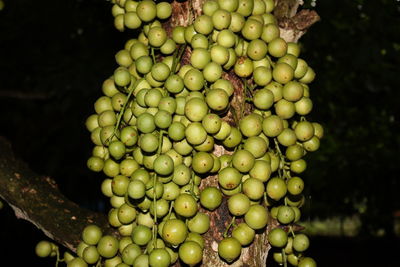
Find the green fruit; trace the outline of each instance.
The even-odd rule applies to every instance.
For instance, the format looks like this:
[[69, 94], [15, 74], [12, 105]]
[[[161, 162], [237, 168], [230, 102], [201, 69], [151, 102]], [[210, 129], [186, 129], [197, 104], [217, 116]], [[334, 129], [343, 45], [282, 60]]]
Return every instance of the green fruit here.
[[272, 171], [270, 162], [268, 162], [264, 160], [256, 160], [254, 165], [250, 171], [249, 170], [250, 177], [255, 178], [263, 182], [266, 182], [270, 177]]
[[[253, 74], [254, 81], [257, 85], [262, 86], [264, 86], [270, 83], [272, 79], [272, 73], [270, 69], [264, 66], [260, 66], [256, 68], [255, 67]], [[263, 105], [268, 105], [268, 102]]]
[[294, 75], [294, 71], [292, 67], [289, 65], [285, 63], [277, 63], [275, 66], [275, 67], [272, 72], [272, 76], [275, 81], [282, 84], [285, 84], [289, 82], [293, 79]]
[[220, 65], [223, 65], [227, 63], [229, 59], [229, 53], [228, 49], [220, 45], [216, 44], [217, 45], [213, 45], [210, 50], [211, 58], [212, 61]]
[[207, 137], [207, 133], [206, 131], [200, 122], [192, 122], [194, 123], [189, 123], [185, 130], [185, 136], [188, 143], [192, 145], [199, 145], [203, 143], [206, 139]]
[[150, 228], [144, 225], [138, 225], [133, 229], [131, 237], [132, 237], [132, 241], [136, 244], [140, 246], [143, 246], [148, 244], [148, 242], [150, 242], [152, 237], [152, 233]]
[[289, 82], [284, 85], [282, 93], [283, 93], [283, 98], [287, 99], [286, 100], [294, 102], [299, 100], [302, 98], [304, 90], [303, 86], [298, 82], [294, 81], [290, 81], [292, 82]]
[[249, 137], [256, 136], [260, 134], [262, 130], [262, 117], [257, 114], [253, 113], [251, 113], [240, 120], [239, 125], [240, 130], [243, 134], [244, 136]]
[[105, 258], [110, 258], [114, 257], [117, 254], [118, 250], [119, 241], [114, 237], [109, 235], [104, 235], [99, 241], [97, 245], [97, 249], [100, 255], [101, 256]]
[[203, 257], [203, 250], [200, 245], [196, 242], [192, 241], [185, 241], [179, 248], [179, 258], [186, 264], [193, 266], [201, 262]]
[[154, 164], [154, 170], [157, 174], [166, 176], [171, 174], [173, 172], [174, 168], [173, 160], [172, 160], [170, 156], [163, 154], [165, 155], [161, 155], [155, 159]]
[[279, 135], [283, 130], [284, 129], [283, 122], [283, 121], [279, 116], [275, 115], [271, 115], [263, 120], [262, 125], [263, 132], [266, 136], [271, 137], [275, 137]]
[[51, 242], [43, 240], [37, 243], [35, 248], [35, 252], [38, 257], [46, 257], [50, 256], [50, 255], [52, 251], [52, 246]]
[[266, 56], [267, 52], [267, 44], [263, 41], [259, 39], [255, 39], [250, 42], [247, 49], [247, 56], [253, 60], [260, 60], [264, 58]]
[[287, 185], [288, 192], [293, 195], [297, 195], [301, 194], [304, 188], [304, 181], [299, 177], [292, 177], [292, 178], [288, 180]]
[[193, 157], [192, 166], [193, 170], [197, 173], [203, 174], [209, 172], [212, 168], [214, 164], [214, 160], [212, 156], [209, 153], [205, 152], [197, 152]]
[[[193, 26], [194, 24], [194, 30], [195, 28], [196, 32], [206, 35], [210, 34], [213, 30], [213, 24], [212, 19], [210, 16], [206, 15], [199, 15], [195, 20]], [[192, 41], [193, 43], [193, 39], [192, 37]]]
[[136, 9], [138, 15], [141, 20], [145, 22], [149, 22], [153, 20], [156, 16], [157, 14], [157, 10], [156, 3], [150, 0], [142, 0], [144, 1], [140, 1]]
[[311, 139], [303, 143], [303, 147], [308, 151], [312, 152], [318, 150], [318, 149], [320, 145], [320, 141], [318, 137], [314, 136]]
[[90, 157], [87, 161], [87, 167], [91, 170], [95, 172], [99, 172], [103, 170], [104, 164], [104, 160], [98, 157]]
[[163, 248], [155, 248], [157, 249], [153, 249], [149, 255], [149, 265], [152, 267], [167, 267], [170, 265], [171, 261], [171, 257], [167, 250]]
[[225, 189], [232, 189], [236, 188], [240, 184], [242, 176], [242, 174], [236, 169], [231, 167], [227, 167], [219, 172], [218, 177], [218, 181], [220, 186]]
[[251, 228], [245, 223], [240, 223], [238, 226], [233, 229], [232, 233], [232, 237], [236, 238], [240, 243], [242, 246], [246, 246], [251, 244], [254, 239], [255, 235], [255, 230]]
[[264, 207], [260, 205], [256, 204], [251, 206], [250, 207], [248, 211], [245, 215], [245, 221], [248, 226], [253, 229], [256, 230], [264, 228], [267, 225], [268, 221], [268, 213], [265, 207]]
[[287, 189], [286, 183], [285, 183], [283, 179], [276, 177], [272, 178], [268, 181], [266, 188], [267, 195], [271, 198], [278, 201], [280, 199], [286, 195]]
[[71, 260], [67, 263], [67, 267], [86, 267], [88, 266], [86, 262], [81, 258], [77, 257], [78, 258], [75, 258]]
[[245, 214], [249, 210], [250, 206], [250, 199], [245, 195], [241, 193], [239, 193], [232, 196], [228, 199], [228, 208], [231, 214], [235, 216], [240, 216]]
[[195, 233], [202, 234], [206, 233], [208, 230], [210, 226], [210, 220], [209, 216], [204, 213], [198, 212], [195, 216], [188, 221], [188, 227], [190, 231]]
[[288, 239], [287, 233], [282, 229], [280, 228], [275, 228], [271, 230], [268, 235], [268, 240], [272, 247], [282, 248], [286, 246]]
[[[189, 80], [191, 79], [195, 80], [195, 78], [199, 79], [202, 76], [197, 69], [201, 69], [200, 70], [204, 69], [206, 65], [210, 62], [211, 58], [210, 52], [206, 49], [202, 48], [197, 48], [193, 50], [190, 58], [190, 62], [192, 66], [196, 68], [191, 70], [193, 72], [190, 72], [186, 73], [185, 77], [185, 84], [188, 89], [193, 90], [200, 90], [199, 86], [202, 85], [199, 81], [195, 81], [198, 83], [193, 85], [194, 81]], [[186, 76], [188, 73], [192, 73], [190, 74], [189, 75], [187, 79]], [[196, 72], [197, 76], [193, 76]], [[188, 87], [188, 85], [190, 86], [192, 87]]]
[[201, 99], [197, 98], [193, 98], [188, 101], [187, 102], [184, 109], [185, 115], [187, 118], [194, 122], [200, 122], [207, 115], [208, 111], [208, 107], [206, 103]]
[[280, 36], [280, 32], [279, 27], [275, 24], [272, 23], [264, 25], [263, 30], [261, 35], [261, 39], [266, 42], [269, 43]]
[[271, 56], [279, 58], [279, 57], [283, 57], [286, 54], [287, 50], [287, 44], [285, 40], [279, 37], [275, 39], [270, 41], [268, 47], [268, 52]]
[[314, 128], [314, 132], [315, 136], [319, 138], [320, 139], [322, 139], [324, 135], [324, 131], [323, 127], [318, 123], [314, 122], [312, 124]]
[[96, 225], [92, 224], [85, 227], [82, 232], [82, 239], [86, 244], [91, 245], [96, 245], [99, 241], [102, 236], [102, 232], [101, 228]]
[[295, 144], [297, 140], [296, 134], [295, 133], [292, 129], [288, 128], [286, 128], [278, 135], [277, 139], [280, 144], [287, 147]]
[[90, 264], [94, 264], [99, 261], [100, 256], [99, 252], [98, 252], [96, 247], [92, 245], [87, 247], [86, 247], [83, 252], [82, 257], [85, 261], [86, 263]]
[[307, 164], [305, 160], [304, 159], [300, 159], [298, 160], [292, 161], [290, 164], [290, 170], [295, 173], [300, 173], [304, 172], [307, 166]]
[[[229, 134], [225, 139], [223, 142], [223, 145], [228, 148], [234, 148], [240, 144], [242, 140], [242, 135], [240, 130], [236, 128], [231, 128], [231, 130]], [[215, 137], [217, 139], [218, 139], [216, 135]], [[221, 124], [221, 128], [222, 130], [222, 126]], [[217, 134], [218, 136], [218, 133]]]
[[219, 111], [225, 110], [228, 107], [229, 103], [229, 97], [227, 93], [222, 89], [216, 88], [218, 89], [212, 89], [207, 92], [206, 97], [206, 102], [209, 107], [214, 110]]
[[255, 158], [259, 158], [263, 156], [266, 152], [268, 147], [269, 142], [268, 139], [264, 139], [258, 136], [252, 136], [254, 137], [249, 137], [249, 138], [245, 140], [243, 148], [251, 153], [252, 153]]
[[244, 25], [241, 32], [244, 38], [245, 38], [248, 40], [255, 40], [259, 38], [260, 38], [261, 35], [263, 30], [263, 26], [262, 23], [254, 19], [247, 19], [247, 20]]
[[194, 216], [197, 212], [197, 202], [191, 195], [184, 193], [178, 196], [175, 201], [174, 205], [174, 209], [177, 214], [184, 217], [190, 217]]
[[244, 149], [240, 150], [239, 150], [234, 153], [232, 159], [232, 163], [233, 167], [243, 173], [249, 172], [253, 167], [255, 163], [255, 159], [252, 153]]
[[167, 2], [159, 2], [161, 3], [157, 3], [156, 8], [156, 13], [158, 18], [161, 19], [166, 19], [170, 17], [172, 13], [172, 9], [171, 5]]
[[292, 118], [295, 114], [295, 105], [291, 102], [284, 99], [280, 99], [275, 105], [275, 111], [278, 116], [283, 119], [288, 119]]
[[251, 15], [252, 12], [254, 7], [254, 1], [252, 0], [239, 0], [238, 4], [238, 8], [236, 12], [237, 12], [246, 17], [250, 15]]
[[234, 68], [235, 74], [236, 74], [240, 77], [241, 77], [245, 78], [250, 76], [252, 74], [253, 70], [253, 64], [251, 60], [249, 58], [245, 57], [240, 57], [236, 62]]
[[133, 264], [135, 262], [136, 258], [142, 254], [141, 248], [137, 245], [132, 243], [130, 244], [128, 244], [123, 250], [121, 254], [123, 262], [128, 265], [128, 266]]
[[243, 182], [242, 189], [243, 193], [247, 196], [252, 200], [257, 200], [261, 198], [264, 194], [264, 185], [262, 181], [258, 179], [254, 178], [250, 178]]
[[123, 203], [118, 209], [118, 219], [121, 223], [126, 225], [131, 223], [135, 220], [136, 216], [137, 213], [135, 208], [133, 207], [132, 207], [126, 203]]
[[111, 185], [112, 190], [115, 195], [120, 196], [124, 196], [127, 191], [127, 189], [129, 185], [129, 178], [125, 176], [121, 175], [116, 175], [113, 179]]
[[217, 9], [219, 10], [215, 10], [211, 17], [214, 28], [218, 30], [222, 30], [228, 28], [231, 21], [231, 16], [229, 11], [222, 9]]
[[307, 121], [302, 121], [297, 123], [294, 129], [296, 136], [299, 141], [307, 141], [311, 139], [314, 135], [315, 131], [314, 130], [313, 124]]
[[314, 259], [310, 257], [302, 257], [299, 261], [297, 266], [300, 267], [316, 267], [317, 265]]
[[201, 191], [200, 198], [200, 202], [202, 206], [209, 210], [213, 210], [220, 206], [220, 205], [222, 202], [222, 195], [220, 191], [215, 187], [206, 187]]
[[227, 237], [229, 238], [224, 238], [218, 245], [218, 252], [219, 256], [229, 263], [232, 262], [240, 256], [241, 252], [241, 246], [240, 242], [233, 237]]
[[287, 148], [285, 154], [288, 159], [292, 161], [295, 161], [301, 159], [304, 155], [305, 152], [303, 146], [302, 146], [298, 144], [294, 144], [296, 145], [292, 145]]
[[[170, 69], [167, 64], [166, 64], [162, 62], [158, 62], [152, 66], [151, 73], [151, 77], [153, 78], [158, 82], [162, 82], [166, 80], [169, 77], [170, 73]], [[160, 92], [158, 99], [157, 105], [149, 105], [148, 103], [148, 106], [155, 107], [157, 107], [159, 102], [162, 97], [161, 93]], [[153, 91], [157, 90], [158, 92], [158, 89], [152, 89], [148, 91]], [[159, 84], [157, 83], [156, 83], [154, 84]]]
[[235, 11], [238, 7], [239, 1], [237, 0], [217, 0], [218, 3], [220, 7], [221, 8], [230, 12], [231, 12]]
[[218, 45], [220, 45], [226, 48], [230, 48], [234, 46], [236, 41], [236, 36], [232, 31], [228, 29], [224, 29], [219, 33], [217, 37], [217, 41]]
[[308, 237], [304, 234], [298, 234], [294, 237], [293, 242], [293, 248], [298, 252], [303, 252], [307, 250], [310, 242]]
[[278, 221], [282, 224], [288, 224], [294, 221], [295, 217], [295, 214], [292, 208], [288, 206], [281, 206], [278, 211], [277, 216]]
[[182, 220], [176, 219], [170, 219], [172, 220], [167, 220], [164, 225], [162, 231], [162, 236], [163, 240], [171, 244], [172, 245], [176, 246], [180, 244], [185, 241], [186, 238], [188, 233], [186, 225]]
[[145, 185], [142, 181], [137, 179], [134, 179], [129, 183], [127, 191], [129, 196], [130, 197], [134, 199], [139, 199], [145, 196]]

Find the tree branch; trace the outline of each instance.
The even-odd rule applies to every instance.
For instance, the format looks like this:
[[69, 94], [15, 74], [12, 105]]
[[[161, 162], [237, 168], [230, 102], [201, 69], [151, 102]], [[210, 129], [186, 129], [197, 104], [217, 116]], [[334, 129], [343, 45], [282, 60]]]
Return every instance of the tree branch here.
[[60, 192], [58, 186], [52, 178], [35, 173], [23, 162], [15, 157], [10, 144], [5, 138], [0, 137], [0, 197], [4, 199], [13, 209], [17, 218], [29, 221], [39, 229], [43, 231], [45, 235], [74, 252], [81, 238], [81, 232], [87, 224], [95, 223], [107, 232], [112, 233], [117, 232], [109, 226], [107, 217], [103, 214], [97, 213], [84, 208], [69, 200]]
[[274, 10], [274, 14], [278, 21], [279, 26], [281, 31], [281, 37], [288, 42], [297, 42], [306, 32], [311, 26], [320, 20], [319, 15], [313, 10], [307, 10], [305, 9], [298, 11], [299, 6], [303, 4], [303, 1], [299, 0], [277, 0], [277, 4]]

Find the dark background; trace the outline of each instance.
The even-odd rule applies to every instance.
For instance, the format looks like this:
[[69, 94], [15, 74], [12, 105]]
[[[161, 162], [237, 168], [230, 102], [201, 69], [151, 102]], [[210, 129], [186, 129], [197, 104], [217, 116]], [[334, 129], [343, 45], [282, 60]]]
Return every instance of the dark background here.
[[[400, 20], [400, 4], [397, 0], [353, 1], [316, 1], [315, 9], [322, 18], [301, 40], [303, 51], [301, 55], [316, 71], [318, 77], [311, 85], [311, 96], [315, 107], [309, 118], [322, 124], [326, 132], [320, 150], [307, 156], [308, 168], [305, 175], [307, 203], [303, 211], [303, 220], [358, 215], [363, 225], [357, 237], [337, 237], [313, 236], [309, 254], [317, 260], [320, 266], [396, 266], [396, 253], [400, 243], [394, 232], [394, 213], [400, 209], [398, 169], [400, 142], [399, 108]], [[99, 187], [103, 177], [88, 170], [85, 165], [93, 147], [84, 125], [86, 118], [93, 113], [93, 103], [101, 94], [101, 83], [116, 69], [114, 54], [123, 47], [126, 40], [133, 37], [132, 33], [120, 33], [114, 29], [110, 3], [103, 0], [13, 1], [5, 0], [5, 9], [0, 12], [0, 135], [10, 140], [18, 157], [22, 158], [37, 173], [53, 177], [64, 194], [73, 201], [92, 209], [102, 211], [107, 200], [102, 196]], [[16, 266], [33, 265], [52, 266], [55, 260], [39, 259], [34, 255], [34, 245], [45, 236], [30, 223], [16, 219], [8, 205], [0, 211], [1, 231], [1, 256], [18, 255]]]

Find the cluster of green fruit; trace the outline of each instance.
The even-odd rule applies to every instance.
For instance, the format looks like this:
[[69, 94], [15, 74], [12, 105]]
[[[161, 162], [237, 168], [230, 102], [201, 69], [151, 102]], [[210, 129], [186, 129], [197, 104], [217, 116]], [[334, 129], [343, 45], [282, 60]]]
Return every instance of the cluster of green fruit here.
[[[137, 38], [128, 40], [115, 57], [118, 66], [111, 77], [104, 81], [102, 89], [103, 94], [94, 104], [95, 113], [87, 118], [86, 125], [95, 146], [87, 164], [92, 171], [104, 173], [107, 177], [100, 186], [103, 194], [110, 198], [111, 208], [108, 215], [110, 225], [118, 229], [121, 239], [104, 234], [98, 226], [91, 225], [84, 229], [76, 258], [68, 261], [68, 267], [86, 266], [104, 260], [105, 266], [148, 266], [157, 267], [170, 266], [178, 260], [190, 266], [198, 264], [202, 261], [205, 242], [203, 236], [210, 227], [209, 212], [216, 210], [225, 198], [232, 220], [218, 246], [218, 255], [229, 264], [240, 257], [242, 249], [253, 242], [256, 232], [266, 227], [271, 216], [289, 231], [279, 227], [269, 231], [268, 240], [276, 251], [273, 255], [277, 262], [301, 267], [316, 266], [314, 259], [303, 256], [310, 240], [303, 234], [295, 234], [291, 225], [300, 219], [300, 208], [304, 202], [303, 190], [304, 182], [298, 175], [306, 169], [305, 154], [318, 149], [324, 131], [320, 124], [307, 121], [304, 116], [312, 111], [308, 84], [314, 80], [315, 73], [300, 56], [299, 45], [280, 38], [280, 31], [272, 12], [275, 4], [273, 0], [206, 0], [202, 7], [202, 13], [189, 26], [176, 26], [169, 35], [161, 23], [172, 15], [172, 8], [168, 2], [115, 0], [112, 10], [117, 30], [140, 29]], [[252, 109], [234, 109], [230, 104], [237, 90], [241, 90]], [[217, 176], [218, 185], [202, 187], [200, 182], [210, 176]], [[241, 87], [226, 78], [228, 73], [239, 77]], [[234, 114], [239, 118], [234, 126], [223, 119]], [[218, 157], [213, 153], [217, 146], [227, 151]], [[189, 55], [189, 64], [181, 64], [183, 54]]]

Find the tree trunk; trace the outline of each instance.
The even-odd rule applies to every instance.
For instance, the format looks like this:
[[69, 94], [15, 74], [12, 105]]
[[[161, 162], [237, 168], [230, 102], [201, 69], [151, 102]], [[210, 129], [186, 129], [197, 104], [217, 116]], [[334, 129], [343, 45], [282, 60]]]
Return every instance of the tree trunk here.
[[[44, 232], [50, 238], [71, 250], [76, 251], [82, 229], [89, 223], [95, 223], [110, 233], [118, 233], [109, 226], [106, 214], [99, 214], [81, 207], [70, 201], [60, 193], [54, 181], [49, 177], [44, 177], [34, 173], [22, 162], [14, 157], [11, 147], [6, 140], [0, 137], [0, 195], [14, 210], [17, 217], [29, 221]], [[230, 265], [220, 259], [217, 252], [218, 244], [231, 218], [226, 205], [222, 205], [214, 212], [201, 210], [210, 216], [211, 222], [210, 230], [204, 236], [206, 242], [203, 257], [203, 266], [221, 267], [226, 266], [265, 266], [270, 246], [267, 240], [269, 230], [277, 225], [277, 221], [271, 220], [265, 230], [257, 235], [252, 245], [242, 249], [242, 253], [239, 260]], [[281, 31], [281, 37], [288, 42], [297, 42], [310, 26], [320, 19], [314, 11], [305, 10], [297, 11], [302, 2], [301, 0], [277, 0], [276, 7], [274, 13], [278, 20]], [[188, 1], [172, 1], [173, 14], [170, 20], [163, 25], [170, 34], [174, 26], [181, 25], [185, 26], [192, 23], [197, 16], [201, 14], [201, 8], [205, 0], [192, 0]], [[224, 78], [231, 81], [235, 89], [234, 97], [231, 104], [234, 110], [240, 110], [244, 108], [244, 114], [251, 112], [251, 107], [246, 105], [242, 81], [232, 72], [224, 73]], [[217, 176], [210, 176], [202, 182], [201, 187], [218, 185]], [[223, 119], [233, 125], [239, 120], [233, 112], [229, 112]], [[232, 152], [226, 150], [221, 146], [216, 146], [214, 154], [219, 155]], [[186, 56], [182, 56], [182, 64], [187, 64], [191, 50], [187, 48], [185, 52]]]
[[[253, 243], [249, 246], [242, 249], [242, 253], [239, 259], [232, 264], [228, 264], [219, 257], [218, 252], [218, 243], [223, 239], [223, 235], [232, 218], [228, 211], [227, 206], [223, 204], [216, 211], [212, 212], [202, 209], [203, 212], [209, 215], [210, 219], [210, 230], [204, 235], [205, 243], [205, 247], [203, 255], [203, 266], [213, 266], [217, 267], [236, 266], [253, 266], [251, 267], [265, 266], [268, 253], [271, 247], [267, 239], [269, 230], [279, 225], [276, 220], [270, 220], [268, 225], [264, 231], [256, 235]], [[319, 17], [315, 11], [305, 10], [298, 11], [299, 6], [304, 2], [301, 0], [277, 0], [274, 15], [276, 16], [281, 32], [281, 37], [288, 42], [297, 42], [310, 26], [319, 20]], [[183, 2], [175, 1], [172, 3], [173, 9], [172, 17], [164, 26], [170, 33], [174, 27], [179, 25], [186, 26], [191, 24], [197, 16], [201, 15], [201, 9], [205, 0], [192, 0]], [[223, 77], [231, 81], [234, 87], [234, 95], [231, 104], [233, 110], [244, 110], [243, 114], [248, 114], [251, 110], [251, 106], [245, 103], [245, 97], [242, 81], [235, 75], [233, 71], [224, 74]], [[218, 186], [217, 176], [211, 176], [201, 182], [200, 190], [208, 186]], [[229, 111], [223, 119], [233, 126], [241, 119], [241, 118]], [[225, 150], [223, 146], [215, 145], [215, 149], [214, 154], [219, 155], [232, 152]], [[181, 63], [183, 65], [188, 63], [189, 56], [184, 56]], [[189, 48], [185, 53], [190, 53]], [[178, 262], [175, 266], [180, 266]]]

